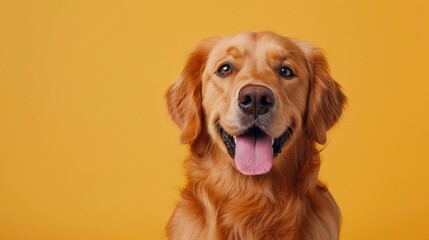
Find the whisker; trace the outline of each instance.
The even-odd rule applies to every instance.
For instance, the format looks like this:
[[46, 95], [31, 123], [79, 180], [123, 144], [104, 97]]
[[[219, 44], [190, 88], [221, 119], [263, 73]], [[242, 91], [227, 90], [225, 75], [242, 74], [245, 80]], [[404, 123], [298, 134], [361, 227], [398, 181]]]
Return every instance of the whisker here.
[[209, 156], [210, 153], [212, 149], [212, 139], [210, 138], [205, 150], [202, 160], [205, 160], [207, 156]]

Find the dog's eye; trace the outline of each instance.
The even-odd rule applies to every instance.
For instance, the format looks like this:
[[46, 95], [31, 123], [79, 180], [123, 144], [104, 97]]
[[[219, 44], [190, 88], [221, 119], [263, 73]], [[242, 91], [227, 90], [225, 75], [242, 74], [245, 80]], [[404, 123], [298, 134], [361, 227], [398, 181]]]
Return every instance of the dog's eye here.
[[278, 71], [279, 71], [279, 74], [283, 77], [287, 79], [291, 79], [291, 78], [295, 77], [295, 74], [291, 68], [286, 66], [281, 66], [283, 67], [280, 67]]
[[225, 64], [221, 66], [217, 71], [217, 75], [220, 77], [224, 78], [228, 76], [232, 71], [232, 67], [228, 64]]

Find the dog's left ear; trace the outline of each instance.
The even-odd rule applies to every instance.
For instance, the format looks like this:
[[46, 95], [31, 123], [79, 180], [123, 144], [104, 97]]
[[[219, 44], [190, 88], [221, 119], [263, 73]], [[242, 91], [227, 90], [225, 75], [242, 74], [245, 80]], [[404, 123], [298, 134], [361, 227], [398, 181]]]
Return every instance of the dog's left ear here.
[[197, 139], [201, 131], [202, 125], [202, 108], [201, 104], [202, 98], [202, 84], [201, 79], [206, 63], [208, 55], [211, 49], [217, 41], [216, 39], [210, 39], [203, 42], [192, 51], [180, 76], [173, 85], [170, 86], [166, 94], [166, 96], [168, 111], [174, 122], [178, 125], [182, 132], [180, 138], [182, 144], [191, 143]]
[[338, 83], [334, 81], [329, 72], [329, 66], [325, 57], [321, 50], [305, 42], [295, 41], [295, 42], [301, 49], [306, 56], [310, 72], [310, 91], [307, 106], [307, 110], [306, 129], [310, 137], [319, 144], [324, 144], [326, 141], [326, 133], [338, 120], [342, 114], [344, 106], [347, 100], [341, 89], [341, 87]]

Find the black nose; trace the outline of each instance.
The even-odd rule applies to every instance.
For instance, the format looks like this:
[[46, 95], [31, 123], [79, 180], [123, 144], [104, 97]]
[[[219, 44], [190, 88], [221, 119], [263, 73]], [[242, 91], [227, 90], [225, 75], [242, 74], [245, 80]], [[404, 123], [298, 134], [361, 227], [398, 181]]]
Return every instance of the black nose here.
[[258, 85], [250, 85], [241, 89], [239, 93], [238, 100], [238, 104], [241, 109], [245, 113], [249, 115], [253, 115], [255, 119], [260, 115], [263, 115], [270, 111], [273, 106], [275, 102], [274, 96], [271, 90], [266, 87]]

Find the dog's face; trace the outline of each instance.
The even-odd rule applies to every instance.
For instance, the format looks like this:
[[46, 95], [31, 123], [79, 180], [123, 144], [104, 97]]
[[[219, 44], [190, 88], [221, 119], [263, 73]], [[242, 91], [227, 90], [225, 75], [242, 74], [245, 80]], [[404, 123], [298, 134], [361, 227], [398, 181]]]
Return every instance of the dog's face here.
[[255, 33], [244, 32], [230, 37], [217, 38], [205, 41], [193, 52], [181, 76], [169, 90], [167, 96], [169, 111], [175, 121], [182, 130], [181, 141], [188, 144], [198, 139], [202, 128], [206, 128], [213, 144], [220, 146], [231, 158], [231, 163], [242, 173], [248, 175], [257, 175], [267, 173], [271, 168], [276, 156], [287, 150], [297, 136], [305, 135], [319, 143], [326, 142], [326, 132], [339, 118], [345, 98], [338, 86], [331, 78], [328, 72], [326, 60], [319, 50], [305, 43], [283, 37], [269, 32]]

